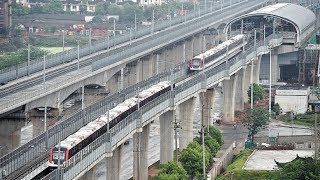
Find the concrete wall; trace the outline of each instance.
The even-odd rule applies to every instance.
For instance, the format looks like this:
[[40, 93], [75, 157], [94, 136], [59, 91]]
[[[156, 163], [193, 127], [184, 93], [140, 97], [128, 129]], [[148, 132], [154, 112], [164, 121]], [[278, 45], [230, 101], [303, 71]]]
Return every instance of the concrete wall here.
[[293, 111], [293, 112], [301, 114], [306, 112], [308, 107], [308, 95], [299, 95], [301, 96], [293, 95], [289, 96], [283, 95], [275, 95], [275, 103], [277, 103], [281, 106], [280, 107], [284, 113], [287, 112]]
[[[295, 149], [314, 149], [315, 144], [314, 141], [314, 136], [312, 135], [296, 135], [292, 136], [279, 136], [277, 141], [279, 145], [280, 144], [293, 144]], [[254, 138], [256, 143], [269, 143], [268, 138], [268, 136], [264, 136], [262, 137], [256, 137]], [[317, 145], [320, 147], [320, 144]]]

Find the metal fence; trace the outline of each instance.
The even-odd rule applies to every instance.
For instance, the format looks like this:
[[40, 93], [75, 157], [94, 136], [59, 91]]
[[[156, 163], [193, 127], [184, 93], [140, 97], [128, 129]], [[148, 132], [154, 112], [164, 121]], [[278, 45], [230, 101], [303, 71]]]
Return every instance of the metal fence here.
[[[141, 89], [149, 87], [162, 79], [171, 79], [173, 75], [175, 79], [181, 79], [181, 77], [185, 76], [184, 70], [178, 68], [172, 72], [166, 72], [153, 77], [149, 80], [141, 82], [128, 88], [121, 92], [119, 92], [107, 97], [100, 102], [96, 103], [82, 111], [80, 111], [73, 116], [55, 126], [51, 128], [46, 132], [49, 134], [42, 134], [37, 137], [26, 144], [18, 148], [14, 151], [6, 155], [0, 159], [0, 172], [6, 171], [7, 174], [9, 174], [24, 166], [33, 159], [48, 150], [46, 146], [51, 147], [55, 145], [61, 140], [65, 138], [76, 131], [80, 128], [85, 124], [95, 119], [112, 107], [122, 101], [127, 97], [133, 93], [135, 89], [139, 88]], [[184, 83], [176, 88], [176, 93], [182, 92], [184, 88], [195, 85], [194, 83], [199, 84], [205, 76], [200, 74], [195, 77], [188, 82]], [[214, 77], [215, 74], [219, 74], [226, 69], [226, 64], [222, 64], [214, 68], [206, 70], [207, 81], [215, 81], [210, 77]], [[46, 142], [46, 136], [48, 139]], [[217, 78], [214, 79], [218, 80]]]

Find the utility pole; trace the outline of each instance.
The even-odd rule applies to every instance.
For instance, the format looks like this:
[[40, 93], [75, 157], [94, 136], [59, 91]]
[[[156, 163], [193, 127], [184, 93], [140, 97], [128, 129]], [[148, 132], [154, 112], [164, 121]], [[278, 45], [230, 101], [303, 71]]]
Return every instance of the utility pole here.
[[[202, 107], [201, 120], [202, 118], [201, 128], [202, 144], [202, 148], [203, 164], [203, 178], [206, 179], [205, 173], [206, 175], [205, 162], [205, 152], [204, 137], [204, 104], [202, 100]], [[202, 93], [203, 98], [204, 98], [204, 94]]]
[[28, 77], [30, 74], [30, 68], [29, 70], [30, 66], [30, 38], [28, 34], [28, 56], [27, 67], [27, 71]]
[[318, 151], [317, 147], [318, 143], [317, 144], [318, 140], [318, 136], [317, 121], [317, 114], [315, 110], [315, 125], [314, 129], [315, 141], [315, 160], [317, 160], [317, 155]]
[[175, 161], [178, 162], [178, 152], [179, 154], [178, 150], [179, 152], [178, 147], [178, 140], [177, 142], [178, 139], [177, 130], [181, 128], [179, 123], [177, 122], [176, 115], [175, 117], [174, 121], [175, 120], [174, 124], [175, 136]]

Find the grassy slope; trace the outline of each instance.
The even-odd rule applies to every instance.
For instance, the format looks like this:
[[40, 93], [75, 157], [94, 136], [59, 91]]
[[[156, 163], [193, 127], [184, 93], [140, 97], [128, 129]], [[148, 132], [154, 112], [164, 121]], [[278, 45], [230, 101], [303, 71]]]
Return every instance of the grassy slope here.
[[279, 179], [277, 171], [252, 171], [242, 170], [242, 168], [248, 157], [249, 157], [252, 152], [252, 150], [246, 149], [242, 151], [238, 155], [234, 157], [232, 164], [229, 165], [226, 170], [223, 174], [217, 177], [217, 180], [228, 180], [232, 174], [233, 180], [275, 180]]

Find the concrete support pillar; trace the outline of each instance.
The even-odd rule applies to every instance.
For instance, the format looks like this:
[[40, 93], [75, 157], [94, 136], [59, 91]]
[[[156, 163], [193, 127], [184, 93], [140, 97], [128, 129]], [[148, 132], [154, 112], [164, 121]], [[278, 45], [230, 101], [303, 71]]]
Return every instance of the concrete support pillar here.
[[186, 42], [184, 42], [182, 46], [182, 57], [181, 61], [183, 62], [187, 62], [186, 48]]
[[202, 48], [201, 53], [204, 53], [207, 49], [206, 42], [207, 44], [206, 40], [206, 36], [204, 35], [202, 35]]
[[187, 62], [192, 59], [193, 55], [193, 42], [192, 44], [193, 40], [190, 41], [186, 41], [186, 52], [185, 50], [186, 56], [186, 62]]
[[158, 62], [159, 68], [157, 69], [159, 69], [158, 73], [161, 73], [165, 70], [166, 66], [165, 68], [166, 64], [165, 66], [166, 55], [166, 51], [164, 49], [158, 57], [160, 58], [158, 58]]
[[234, 121], [234, 111], [235, 93], [236, 87], [235, 89], [235, 84], [236, 80], [234, 79], [238, 76], [232, 75], [229, 80], [223, 80], [223, 96], [224, 100], [223, 107], [223, 116], [222, 121], [225, 123], [233, 123]]
[[118, 88], [119, 86], [118, 90], [120, 91], [124, 89], [124, 68], [121, 68], [120, 73], [120, 77], [119, 84]]
[[271, 75], [271, 82], [273, 83], [277, 82], [279, 73], [278, 58], [278, 54], [277, 49], [272, 49], [272, 55], [271, 70], [272, 74]]
[[260, 78], [260, 70], [261, 60], [262, 56], [258, 56], [256, 61], [255, 62], [256, 66], [254, 68], [254, 77], [253, 82], [257, 84], [259, 84]]
[[138, 61], [137, 59], [136, 70], [135, 68], [136, 72], [135, 75], [136, 73], [136, 82], [134, 83], [137, 83], [142, 80], [143, 80], [143, 74], [142, 61], [140, 58]]
[[21, 129], [24, 125], [24, 121], [20, 120], [6, 119], [1, 119], [0, 124], [0, 156], [2, 156], [14, 149], [20, 145], [21, 137]]
[[142, 73], [141, 75], [142, 79], [140, 80], [144, 80], [150, 78], [152, 75], [153, 68], [152, 67], [152, 60], [151, 62], [150, 57], [146, 57], [146, 58], [141, 59], [141, 64], [142, 68], [141, 69]]
[[106, 177], [107, 180], [118, 180], [120, 179], [121, 161], [121, 157], [122, 145], [120, 145], [120, 146], [116, 148], [113, 152], [113, 153], [112, 157], [110, 157], [106, 158], [107, 162], [106, 164], [107, 168]]
[[96, 171], [96, 166], [95, 166], [88, 171], [80, 178], [78, 179], [81, 180], [94, 180], [97, 178], [95, 177]]
[[179, 148], [180, 150], [186, 148], [189, 142], [192, 142], [193, 138], [193, 118], [195, 99], [196, 98], [192, 97], [179, 105], [179, 117], [181, 128], [179, 136]]
[[160, 70], [159, 72], [160, 68], [159, 60], [160, 58], [160, 54], [157, 53], [155, 56], [155, 74], [159, 74]]
[[118, 84], [118, 78], [120, 79], [118, 76], [120, 75], [115, 75], [117, 74], [113, 75], [106, 83], [106, 86], [105, 87], [107, 91], [110, 91], [110, 93], [114, 93], [114, 92], [118, 91], [118, 87], [119, 89]]
[[[201, 92], [199, 95], [199, 97], [201, 108], [201, 118], [203, 117], [203, 125], [206, 127], [213, 124], [212, 117], [212, 111], [214, 103], [214, 89], [209, 89], [205, 92]], [[203, 115], [202, 114], [203, 112]]]
[[160, 164], [164, 164], [171, 160], [173, 160], [173, 150], [174, 152], [173, 143], [173, 126], [175, 115], [175, 111], [171, 111], [171, 110], [166, 112], [159, 117], [160, 125]]
[[193, 44], [193, 56], [199, 55], [201, 52], [202, 42], [201, 37], [197, 36], [194, 36], [193, 39], [194, 39]]
[[133, 180], [148, 180], [148, 148], [150, 128], [150, 124], [147, 124], [147, 125], [143, 127], [143, 131], [142, 132], [138, 132], [133, 135], [133, 157], [134, 155], [133, 164]]
[[245, 69], [240, 69], [236, 74], [236, 76], [239, 76], [235, 79], [237, 79], [236, 85], [235, 98], [235, 110], [238, 111], [242, 111], [244, 108], [244, 93], [248, 93], [246, 92], [244, 92], [244, 84], [243, 86], [245, 79]]
[[[29, 117], [31, 120], [33, 127], [33, 137], [35, 137], [37, 136], [44, 131], [45, 118], [44, 111], [39, 111], [34, 109], [29, 112]], [[58, 120], [59, 110], [57, 109], [52, 109], [49, 111], [47, 111], [47, 116], [46, 121], [47, 119], [46, 125], [46, 129], [49, 129], [49, 127], [55, 124]]]
[[250, 70], [251, 72], [250, 66], [248, 66], [244, 69], [243, 70], [244, 74], [242, 86], [243, 90], [243, 93], [244, 103], [247, 103], [249, 99], [248, 100], [248, 96], [247, 91], [249, 90], [250, 82], [251, 74]]

